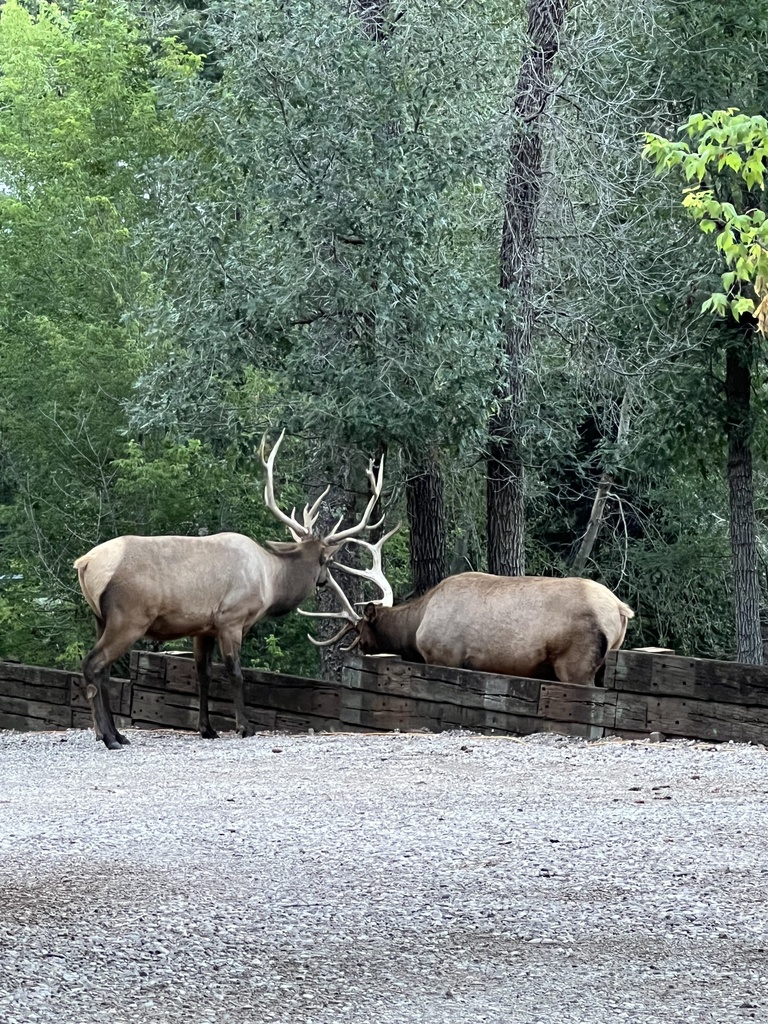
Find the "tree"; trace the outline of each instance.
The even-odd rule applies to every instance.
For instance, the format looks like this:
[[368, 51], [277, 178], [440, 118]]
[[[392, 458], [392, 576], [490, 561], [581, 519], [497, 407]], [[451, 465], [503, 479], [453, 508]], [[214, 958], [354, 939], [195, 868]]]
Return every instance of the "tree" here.
[[14, 619], [28, 617], [28, 656], [52, 658], [77, 645], [71, 560], [97, 540], [125, 526], [116, 489], [116, 459], [124, 454], [126, 417], [121, 405], [141, 367], [144, 352], [130, 311], [148, 284], [132, 229], [153, 204], [139, 175], [146, 157], [166, 153], [173, 139], [172, 119], [157, 110], [153, 83], [183, 79], [193, 69], [189, 57], [167, 42], [153, 55], [141, 39], [140, 28], [119, 4], [96, 0], [78, 0], [66, 14], [53, 2], [30, 5], [8, 0], [0, 12], [0, 181], [0, 227], [2, 231], [0, 317], [0, 347], [4, 384], [0, 397], [1, 471], [8, 495], [1, 543], [3, 573], [10, 565], [22, 579], [5, 599], [16, 603]]
[[[411, 455], [405, 470], [406, 511], [408, 520], [410, 542], [409, 549], [413, 594], [419, 595], [429, 590], [444, 578], [446, 569], [446, 528], [442, 477], [438, 450], [435, 446], [431, 451]], [[355, 9], [368, 35], [378, 44], [385, 44], [390, 34], [407, 15], [406, 4], [390, 4], [389, 0], [356, 0]], [[400, 134], [401, 126], [394, 120], [389, 127], [393, 133]]]
[[727, 472], [730, 501], [730, 530], [736, 613], [737, 660], [762, 665], [763, 655], [759, 613], [760, 607], [752, 449], [753, 426], [752, 395], [763, 354], [759, 338], [768, 333], [768, 227], [764, 191], [768, 159], [768, 122], [760, 115], [750, 117], [730, 110], [692, 115], [681, 128], [688, 140], [673, 141], [648, 132], [644, 155], [656, 164], [660, 172], [679, 168], [687, 181], [696, 180], [699, 184], [688, 190], [682, 203], [705, 234], [715, 234], [715, 244], [728, 268], [721, 276], [722, 287], [703, 303], [702, 310], [724, 315], [733, 327], [716, 335], [725, 351], [725, 428], [728, 444]]
[[514, 99], [514, 122], [509, 142], [500, 261], [500, 286], [506, 295], [502, 329], [505, 340], [494, 411], [489, 428], [487, 495], [487, 539], [489, 572], [504, 575], [525, 574], [525, 549], [524, 459], [522, 449], [522, 424], [525, 410], [527, 365], [532, 345], [534, 318], [534, 276], [536, 261], [539, 205], [542, 185], [542, 119], [552, 91], [553, 65], [559, 46], [559, 37], [568, 5], [567, 0], [528, 0], [528, 44], [523, 56]]
[[[409, 490], [424, 472], [435, 479], [434, 456], [448, 457], [476, 442], [486, 420], [498, 338], [498, 296], [493, 277], [493, 239], [501, 128], [497, 104], [516, 37], [506, 5], [473, 3], [458, 9], [427, 0], [360, 6], [361, 19], [329, 0], [256, 11], [248, 6], [219, 12], [206, 23], [220, 57], [218, 83], [202, 83], [183, 116], [198, 130], [198, 146], [157, 170], [166, 203], [150, 228], [155, 244], [154, 265], [163, 268], [164, 292], [142, 320], [158, 340], [157, 359], [143, 379], [133, 421], [141, 430], [167, 428], [213, 440], [273, 418], [305, 434], [318, 466], [344, 463], [348, 452], [400, 452]], [[432, 575], [442, 573], [442, 539], [437, 540], [424, 564]], [[252, 381], [269, 382], [256, 403]], [[391, 458], [389, 480], [401, 463]]]

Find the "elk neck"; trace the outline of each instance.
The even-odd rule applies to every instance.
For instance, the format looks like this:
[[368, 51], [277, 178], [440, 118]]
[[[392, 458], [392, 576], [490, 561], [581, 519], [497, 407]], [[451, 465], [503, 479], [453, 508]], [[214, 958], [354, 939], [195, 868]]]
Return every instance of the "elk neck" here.
[[309, 544], [305, 547], [298, 544], [294, 550], [279, 553], [267, 552], [271, 565], [273, 585], [271, 602], [265, 613], [268, 617], [276, 617], [284, 615], [294, 610], [314, 592], [321, 569], [319, 550]]
[[407, 603], [392, 607], [382, 607], [378, 609], [374, 627], [381, 650], [398, 655], [406, 660], [419, 662], [423, 660], [416, 646], [416, 634], [423, 617], [429, 595], [427, 593]]

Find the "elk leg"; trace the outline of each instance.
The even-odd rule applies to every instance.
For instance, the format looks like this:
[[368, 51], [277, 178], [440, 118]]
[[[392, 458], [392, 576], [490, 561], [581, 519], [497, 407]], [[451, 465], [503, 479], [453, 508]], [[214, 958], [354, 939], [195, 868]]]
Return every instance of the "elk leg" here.
[[82, 664], [82, 670], [85, 682], [85, 694], [91, 707], [95, 733], [98, 739], [102, 740], [109, 749], [120, 749], [122, 745], [129, 744], [129, 740], [117, 730], [109, 703], [108, 685], [111, 665], [125, 651], [121, 651], [111, 658], [99, 641], [96, 646], [85, 658]]
[[552, 666], [559, 681], [565, 683], [572, 683], [584, 685], [594, 685], [596, 672], [604, 663], [607, 651], [607, 641], [601, 630], [597, 629], [591, 634], [586, 634], [573, 644], [567, 650], [552, 660]]
[[215, 638], [211, 636], [195, 636], [193, 640], [195, 660], [198, 684], [199, 702], [198, 731], [203, 738], [214, 739], [219, 736], [210, 723], [209, 715], [208, 698], [211, 675], [211, 668], [212, 656], [215, 643]]
[[223, 635], [219, 634], [219, 646], [224, 660], [225, 668], [232, 686], [235, 711], [236, 729], [241, 737], [254, 736], [255, 730], [248, 719], [244, 699], [244, 686], [240, 660], [241, 636]]
[[111, 585], [107, 586], [101, 598], [102, 615], [97, 622], [99, 637], [96, 644], [83, 660], [82, 669], [85, 682], [85, 694], [91, 707], [95, 734], [110, 749], [119, 749], [130, 742], [118, 731], [110, 708], [108, 689], [110, 670], [113, 663], [130, 649], [134, 642], [144, 635], [145, 624], [136, 620], [132, 622], [128, 616], [121, 612]]

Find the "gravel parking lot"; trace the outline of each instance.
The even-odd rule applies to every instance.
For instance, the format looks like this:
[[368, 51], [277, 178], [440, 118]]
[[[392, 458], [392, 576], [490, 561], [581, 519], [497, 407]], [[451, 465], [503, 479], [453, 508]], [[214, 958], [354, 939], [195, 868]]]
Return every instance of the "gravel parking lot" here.
[[132, 747], [110, 753], [87, 731], [39, 734], [0, 733], [0, 1015], [3, 1024], [181, 1022], [316, 1024], [567, 1024], [768, 1021], [768, 761], [763, 747], [692, 743], [585, 742], [546, 735], [520, 740], [463, 734], [258, 736], [206, 742], [194, 735], [131, 732]]

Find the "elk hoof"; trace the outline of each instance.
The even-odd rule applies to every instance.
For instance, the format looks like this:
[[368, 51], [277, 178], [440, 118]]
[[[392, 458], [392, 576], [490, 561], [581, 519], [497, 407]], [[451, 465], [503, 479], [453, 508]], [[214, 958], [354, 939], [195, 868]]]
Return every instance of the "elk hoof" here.
[[104, 736], [103, 741], [106, 747], [111, 750], [118, 750], [122, 749], [122, 744], [117, 736]]
[[130, 740], [124, 735], [119, 732], [115, 734], [119, 744], [124, 745], [130, 745]]
[[199, 728], [199, 732], [202, 738], [207, 739], [218, 739], [218, 734], [209, 724], [208, 726]]
[[249, 723], [247, 723], [238, 727], [237, 731], [240, 737], [245, 738], [251, 737], [255, 735], [255, 728]]

